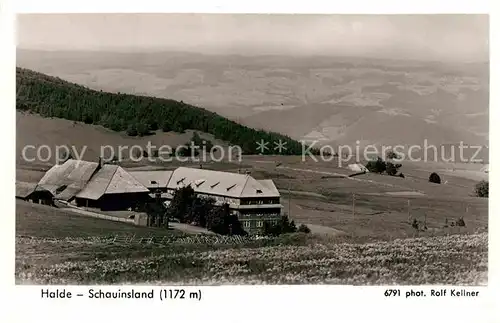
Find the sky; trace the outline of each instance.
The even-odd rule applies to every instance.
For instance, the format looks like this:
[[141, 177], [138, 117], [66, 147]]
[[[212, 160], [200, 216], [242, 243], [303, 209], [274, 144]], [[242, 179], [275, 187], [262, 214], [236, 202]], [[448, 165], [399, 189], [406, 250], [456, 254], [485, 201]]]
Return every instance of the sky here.
[[209, 54], [236, 54], [257, 55], [261, 54], [353, 56], [462, 62], [486, 61], [489, 57], [489, 19], [487, 15], [298, 15], [255, 14], [251, 15], [193, 14], [24, 14], [17, 17], [17, 39], [19, 48], [51, 50], [79, 50], [154, 51], [163, 50], [190, 51]]

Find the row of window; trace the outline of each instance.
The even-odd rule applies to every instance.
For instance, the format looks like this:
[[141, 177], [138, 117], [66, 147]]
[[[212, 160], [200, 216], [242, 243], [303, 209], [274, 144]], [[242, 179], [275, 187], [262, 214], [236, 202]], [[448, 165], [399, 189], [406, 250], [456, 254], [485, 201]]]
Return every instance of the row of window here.
[[271, 217], [275, 216], [279, 216], [280, 213], [241, 213], [241, 216], [248, 217], [254, 217], [252, 216], [259, 217], [267, 217], [267, 216]]
[[[260, 228], [262, 228], [264, 224], [264, 221], [260, 220], [256, 221], [246, 220], [242, 221], [241, 221], [244, 228], [251, 228], [252, 226], [252, 222], [255, 222], [255, 227]], [[269, 220], [265, 222], [268, 222], [273, 225], [275, 225], [277, 224], [277, 220]]]
[[241, 205], [254, 205], [271, 204], [279, 204], [279, 199], [260, 199], [258, 200], [241, 200]]

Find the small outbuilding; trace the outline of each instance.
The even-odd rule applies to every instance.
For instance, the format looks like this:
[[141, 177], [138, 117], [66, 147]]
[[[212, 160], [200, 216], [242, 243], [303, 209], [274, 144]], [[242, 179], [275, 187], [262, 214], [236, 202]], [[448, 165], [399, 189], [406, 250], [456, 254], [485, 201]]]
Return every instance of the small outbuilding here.
[[369, 171], [364, 165], [357, 163], [355, 164], [350, 164], [346, 167], [350, 170], [357, 173], [368, 173]]
[[16, 198], [26, 201], [39, 204], [52, 205], [53, 203], [53, 195], [48, 191], [40, 187], [35, 183], [16, 181]]

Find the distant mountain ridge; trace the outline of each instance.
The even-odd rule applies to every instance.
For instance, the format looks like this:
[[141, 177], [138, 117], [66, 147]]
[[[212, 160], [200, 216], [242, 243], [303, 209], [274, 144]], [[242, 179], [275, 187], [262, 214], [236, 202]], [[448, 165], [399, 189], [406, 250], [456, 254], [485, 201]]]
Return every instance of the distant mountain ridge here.
[[296, 140], [304, 139], [336, 144], [352, 144], [359, 140], [366, 144], [422, 144], [425, 138], [432, 144], [456, 144], [462, 141], [472, 144], [488, 145], [489, 121], [489, 63], [447, 64], [436, 62], [427, 62], [357, 58], [264, 56], [213, 55], [162, 52], [152, 53], [47, 52], [36, 52], [19, 50], [17, 64], [99, 90], [171, 98], [202, 107], [249, 127], [285, 134]]

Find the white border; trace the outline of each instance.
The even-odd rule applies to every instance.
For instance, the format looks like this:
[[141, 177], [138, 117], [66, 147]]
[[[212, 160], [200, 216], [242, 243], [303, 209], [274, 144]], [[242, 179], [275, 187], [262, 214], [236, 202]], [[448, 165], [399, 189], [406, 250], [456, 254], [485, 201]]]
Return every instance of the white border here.
[[[493, 319], [495, 301], [490, 297], [467, 301], [460, 301], [448, 298], [441, 301], [427, 299], [423, 300], [387, 299], [381, 295], [384, 288], [307, 286], [289, 287], [222, 287], [204, 288], [205, 300], [196, 304], [182, 303], [174, 304], [142, 301], [99, 302], [81, 301], [71, 302], [63, 301], [41, 302], [38, 296], [39, 287], [14, 287], [14, 202], [13, 198], [15, 175], [15, 154], [10, 153], [15, 150], [15, 92], [14, 69], [15, 63], [14, 12], [24, 13], [71, 12], [195, 12], [220, 13], [391, 13], [490, 13], [493, 7], [494, 1], [439, 1], [433, 0], [407, 1], [395, 0], [337, 1], [314, 0], [285, 2], [265, 0], [242, 1], [228, 0], [223, 1], [193, 0], [172, 1], [144, 0], [134, 2], [93, 0], [79, 2], [59, 0], [14, 0], [7, 2], [1, 1], [0, 33], [2, 45], [0, 64], [0, 96], [2, 140], [4, 154], [0, 160], [3, 172], [0, 199], [4, 209], [1, 226], [2, 252], [1, 280], [2, 284], [2, 307], [9, 310], [10, 318], [2, 321], [64, 322], [85, 321], [139, 322], [152, 320], [171, 321], [223, 321], [234, 322], [249, 321], [321, 321], [406, 322], [500, 322]], [[489, 261], [490, 265], [489, 294], [495, 293], [498, 301], [499, 282], [499, 238], [495, 233], [499, 232], [497, 186], [500, 172], [492, 165], [490, 175], [490, 234]], [[499, 82], [497, 60], [500, 54], [498, 41], [490, 36], [491, 40], [490, 163], [494, 165], [498, 160], [497, 137], [499, 129], [495, 127], [494, 121], [499, 120], [498, 95]], [[490, 35], [500, 32], [495, 16], [492, 12]]]
[[196, 12], [205, 13], [304, 13], [310, 14], [318, 13], [357, 14], [375, 14], [385, 13], [389, 14], [442, 13], [490, 13], [491, 2], [486, 0], [476, 0], [472, 1], [460, 0], [450, 2], [446, 1], [426, 0], [413, 1], [385, 0], [371, 1], [367, 0], [345, 1], [327, 1], [319, 0], [297, 1], [286, 1], [254, 0], [250, 1], [232, 0], [204, 0], [161, 1], [153, 0], [129, 1], [114, 1], [90, 0], [77, 3], [71, 1], [53, 0], [38, 1], [34, 0], [16, 0], [15, 5], [15, 11], [19, 13], [31, 13], [104, 12], [121, 12], [125, 13], [146, 12], [165, 12], [188, 13]]

